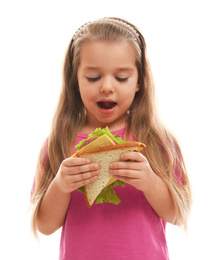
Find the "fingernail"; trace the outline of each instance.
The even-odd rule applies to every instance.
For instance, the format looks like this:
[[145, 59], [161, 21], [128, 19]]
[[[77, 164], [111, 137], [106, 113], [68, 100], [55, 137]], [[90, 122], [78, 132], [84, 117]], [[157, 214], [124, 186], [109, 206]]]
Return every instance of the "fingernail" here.
[[97, 164], [95, 164], [94, 167], [95, 169], [99, 169], [99, 165]]

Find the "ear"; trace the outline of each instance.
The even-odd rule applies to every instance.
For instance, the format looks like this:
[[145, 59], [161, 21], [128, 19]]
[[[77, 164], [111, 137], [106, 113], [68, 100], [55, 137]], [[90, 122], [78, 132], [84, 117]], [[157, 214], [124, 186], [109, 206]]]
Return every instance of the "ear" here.
[[138, 83], [137, 84], [137, 85], [135, 89], [135, 92], [138, 92], [140, 89], [140, 87]]

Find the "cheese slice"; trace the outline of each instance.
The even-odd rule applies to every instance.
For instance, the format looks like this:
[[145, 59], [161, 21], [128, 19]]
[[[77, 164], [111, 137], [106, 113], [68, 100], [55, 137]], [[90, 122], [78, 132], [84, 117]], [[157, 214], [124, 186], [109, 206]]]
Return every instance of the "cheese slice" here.
[[83, 153], [86, 151], [89, 151], [94, 149], [98, 149], [99, 147], [103, 147], [112, 145], [116, 145], [111, 138], [107, 137], [109, 136], [105, 134], [101, 136], [96, 139], [87, 145], [85, 146], [76, 153], [70, 157], [74, 157], [78, 156], [78, 157]]

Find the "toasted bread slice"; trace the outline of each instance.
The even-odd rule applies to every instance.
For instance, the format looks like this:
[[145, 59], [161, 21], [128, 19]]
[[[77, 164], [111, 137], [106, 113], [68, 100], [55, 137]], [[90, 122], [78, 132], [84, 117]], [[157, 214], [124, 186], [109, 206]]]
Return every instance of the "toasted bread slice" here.
[[89, 208], [90, 208], [102, 190], [107, 186], [116, 181], [109, 172], [109, 166], [111, 162], [118, 161], [120, 160], [120, 155], [125, 152], [139, 151], [145, 147], [145, 145], [139, 142], [129, 142], [127, 143], [115, 145], [111, 145], [90, 150], [85, 150], [82, 152], [78, 151], [75, 155], [77, 157], [82, 157], [90, 159], [91, 162], [98, 163], [100, 167], [100, 173], [97, 180], [85, 186], [84, 187], [84, 192], [87, 204]]

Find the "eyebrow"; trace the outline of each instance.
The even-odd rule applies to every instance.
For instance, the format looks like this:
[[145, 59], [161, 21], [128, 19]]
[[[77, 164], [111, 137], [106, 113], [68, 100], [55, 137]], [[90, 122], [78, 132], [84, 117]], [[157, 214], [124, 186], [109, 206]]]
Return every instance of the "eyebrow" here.
[[87, 66], [89, 67], [85, 67], [82, 69], [87, 70], [99, 70], [101, 68], [97, 67]]
[[[131, 71], [135, 70], [133, 68], [129, 67], [120, 67], [115, 70], [118, 72]], [[82, 69], [86, 70], [90, 70], [94, 71], [101, 70], [101, 68], [97, 67], [89, 66]]]

